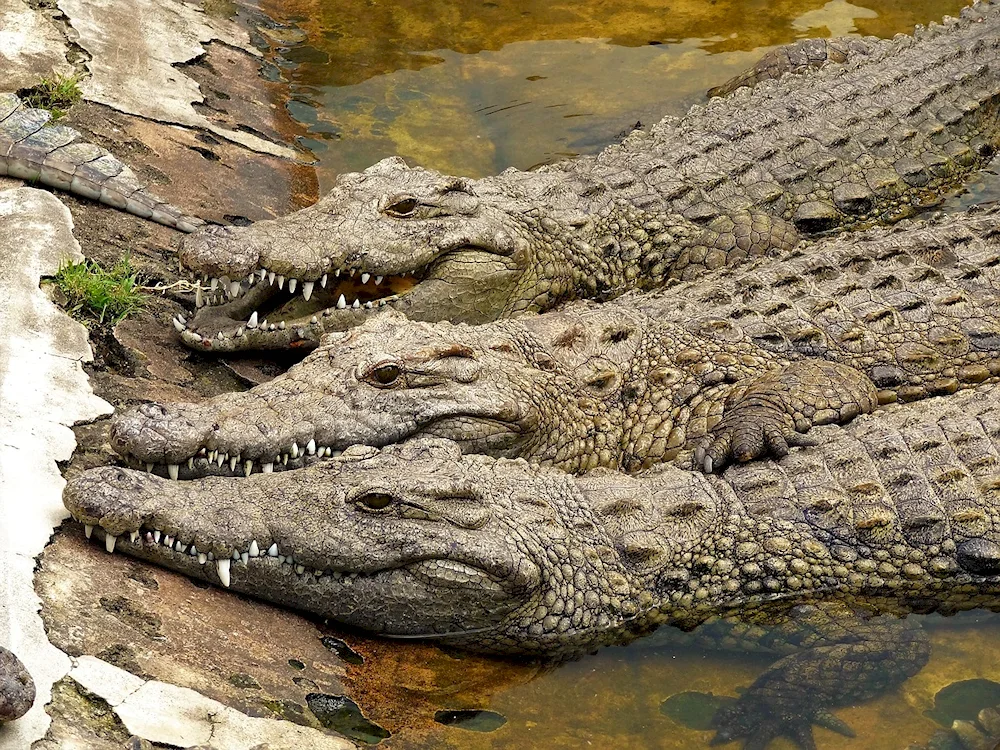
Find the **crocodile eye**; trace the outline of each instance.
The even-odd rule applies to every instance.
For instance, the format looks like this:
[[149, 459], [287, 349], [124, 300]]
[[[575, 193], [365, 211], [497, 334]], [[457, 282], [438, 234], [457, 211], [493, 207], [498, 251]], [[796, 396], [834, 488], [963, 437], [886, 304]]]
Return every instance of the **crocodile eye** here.
[[357, 501], [374, 510], [381, 510], [393, 503], [394, 498], [390, 495], [386, 493], [372, 492], [360, 496]]
[[386, 213], [399, 217], [407, 217], [412, 215], [419, 204], [418, 199], [411, 197], [406, 197], [397, 200], [385, 208]]
[[391, 385], [401, 376], [401, 369], [397, 364], [388, 363], [376, 367], [371, 371], [370, 376], [378, 385]]

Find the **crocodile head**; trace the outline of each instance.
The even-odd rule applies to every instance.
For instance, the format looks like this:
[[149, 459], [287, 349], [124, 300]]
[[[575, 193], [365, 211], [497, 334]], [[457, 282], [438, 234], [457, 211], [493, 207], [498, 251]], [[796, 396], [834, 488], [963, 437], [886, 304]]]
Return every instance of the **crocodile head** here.
[[581, 198], [573, 181], [514, 171], [475, 181], [408, 166], [399, 158], [388, 158], [360, 173], [342, 174], [333, 190], [316, 204], [292, 215], [243, 227], [209, 227], [185, 238], [181, 251], [182, 264], [203, 276], [210, 300], [191, 320], [174, 320], [184, 342], [197, 349], [222, 352], [249, 349], [314, 348], [324, 332], [347, 330], [381, 308], [393, 307], [415, 320], [479, 323], [524, 312], [542, 310], [573, 294], [576, 287], [600, 284], [573, 269], [566, 241], [575, 238], [582, 249], [594, 234], [594, 221], [577, 208]]
[[122, 551], [239, 591], [387, 636], [434, 638], [479, 651], [509, 653], [553, 653], [593, 647], [638, 611], [630, 578], [572, 476], [532, 467], [522, 461], [463, 455], [458, 447], [445, 441], [423, 440], [381, 450], [353, 446], [339, 457], [298, 472], [254, 476], [248, 479], [208, 477], [188, 482], [171, 482], [149, 474], [113, 467], [93, 469], [67, 483], [63, 503], [110, 551]]
[[[609, 417], [624, 379], [600, 366], [611, 359], [584, 357], [584, 368], [553, 358], [547, 339], [566, 326], [558, 323], [569, 314], [557, 313], [478, 326], [413, 322], [389, 310], [349, 332], [328, 335], [323, 344], [284, 374], [247, 392], [226, 394], [200, 403], [145, 404], [117, 416], [111, 428], [111, 445], [133, 465], [188, 479], [210, 473], [246, 474], [302, 467], [357, 443], [379, 447], [422, 435], [457, 440], [466, 451], [502, 456], [521, 456], [576, 472], [599, 465], [618, 466], [622, 421]], [[632, 339], [614, 346], [637, 346]]]

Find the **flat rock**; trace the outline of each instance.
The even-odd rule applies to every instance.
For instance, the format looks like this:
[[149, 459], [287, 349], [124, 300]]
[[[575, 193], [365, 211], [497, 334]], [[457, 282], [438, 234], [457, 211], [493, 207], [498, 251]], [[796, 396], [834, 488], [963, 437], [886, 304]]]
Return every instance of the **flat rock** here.
[[60, 31], [51, 20], [21, 0], [0, 0], [0, 91], [8, 92], [37, 84], [41, 77], [56, 74], [70, 75], [74, 69], [66, 61], [67, 44]]

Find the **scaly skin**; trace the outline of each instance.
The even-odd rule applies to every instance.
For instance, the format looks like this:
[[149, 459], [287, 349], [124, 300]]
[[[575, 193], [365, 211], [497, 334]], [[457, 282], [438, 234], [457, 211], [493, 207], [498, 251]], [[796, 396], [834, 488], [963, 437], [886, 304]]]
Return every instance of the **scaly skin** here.
[[5, 648], [0, 647], [0, 725], [6, 722], [15, 720], [25, 714], [31, 707], [35, 698], [35, 688], [32, 678], [18, 658]]
[[186, 215], [179, 209], [147, 192], [143, 183], [133, 171], [103, 148], [85, 141], [80, 133], [66, 125], [50, 125], [50, 112], [29, 107], [13, 94], [0, 94], [0, 174], [43, 184], [88, 198], [185, 232], [192, 232], [206, 223], [200, 219]]
[[821, 711], [879, 693], [915, 673], [927, 659], [927, 643], [918, 628], [893, 618], [913, 611], [949, 613], [1000, 604], [1000, 536], [996, 489], [1000, 484], [1000, 397], [995, 389], [980, 389], [915, 405], [894, 405], [877, 418], [864, 416], [845, 428], [825, 427], [820, 447], [786, 456], [781, 462], [733, 466], [722, 478], [663, 466], [638, 478], [601, 470], [579, 477], [509, 459], [463, 454], [459, 446], [439, 440], [418, 440], [380, 450], [356, 446], [335, 459], [289, 474], [174, 482], [116, 466], [91, 470], [67, 484], [63, 502], [107, 546], [246, 593], [388, 636], [429, 638], [455, 646], [492, 653], [562, 656], [627, 642], [665, 624], [688, 630], [707, 622], [710, 636], [764, 641], [779, 658], [717, 721], [720, 740], [747, 737], [747, 747], [763, 748], [775, 734], [787, 734], [810, 748], [809, 724]]
[[118, 416], [111, 430], [112, 444], [121, 454], [171, 477], [296, 467], [356, 443], [381, 446], [423, 434], [456, 440], [469, 452], [522, 457], [577, 473], [602, 465], [633, 472], [664, 461], [687, 462], [692, 451], [707, 471], [766, 454], [780, 455], [815, 423], [843, 422], [893, 400], [915, 400], [972, 386], [1000, 375], [1000, 279], [1000, 207], [894, 230], [874, 230], [857, 238], [837, 237], [783, 258], [697, 282], [686, 282], [655, 297], [629, 297], [602, 305], [579, 304], [566, 310], [474, 327], [412, 322], [390, 311], [345, 334], [336, 335], [284, 375], [244, 393], [228, 394], [197, 404], [147, 404]]
[[[527, 173], [513, 170], [479, 180], [450, 177], [388, 159], [359, 174], [343, 175], [331, 193], [314, 206], [283, 218], [246, 227], [209, 228], [186, 239], [181, 254], [186, 266], [221, 281], [235, 301], [202, 309], [190, 320], [175, 321], [185, 343], [204, 351], [315, 347], [323, 333], [355, 327], [379, 307], [391, 307], [416, 320], [479, 323], [547, 309], [573, 299], [607, 300], [628, 290], [656, 288], [671, 278], [686, 278], [788, 247], [798, 235], [894, 221], [939, 198], [992, 156], [1000, 142], [999, 89], [1000, 9], [980, 3], [963, 13], [963, 19], [874, 46], [872, 53], [802, 78], [767, 82], [693, 109], [683, 120], [668, 119], [593, 158], [583, 158]], [[282, 289], [286, 279], [293, 288], [292, 303]]]

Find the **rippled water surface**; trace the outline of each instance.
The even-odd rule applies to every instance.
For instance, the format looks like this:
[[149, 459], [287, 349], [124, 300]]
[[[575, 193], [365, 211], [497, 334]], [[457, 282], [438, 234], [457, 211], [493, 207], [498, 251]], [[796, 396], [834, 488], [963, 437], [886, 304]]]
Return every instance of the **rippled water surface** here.
[[[544, 0], [259, 0], [263, 11], [286, 27], [260, 30], [274, 74], [292, 83], [291, 114], [309, 127], [304, 144], [317, 156], [322, 185], [327, 189], [339, 172], [361, 169], [390, 154], [447, 172], [476, 176], [596, 152], [640, 121], [645, 126], [703, 100], [705, 90], [753, 63], [770, 47], [806, 37], [853, 33], [889, 36], [958, 11], [961, 1], [837, 0], [754, 1], [722, 0], [548, 2]], [[660, 648], [641, 642], [551, 669], [449, 654], [427, 646], [373, 642], [367, 646], [377, 654], [349, 672], [354, 696], [366, 715], [393, 733], [379, 748], [703, 748], [712, 734], [702, 726], [711, 702], [703, 694], [734, 696], [767, 666], [767, 657]], [[819, 728], [816, 742], [821, 749], [896, 749], [925, 739], [954, 713], [932, 710], [939, 691], [963, 680], [1000, 680], [1000, 629], [991, 615], [928, 619], [934, 649], [930, 665], [900, 688], [879, 699], [837, 711], [858, 733], [852, 740]], [[952, 205], [1000, 197], [1000, 182], [988, 174], [974, 179], [971, 194], [951, 201]], [[969, 706], [993, 696], [991, 683], [970, 683], [958, 703]], [[459, 713], [470, 708], [492, 711], [479, 716]], [[791, 743], [779, 739], [769, 748], [791, 748]]]

